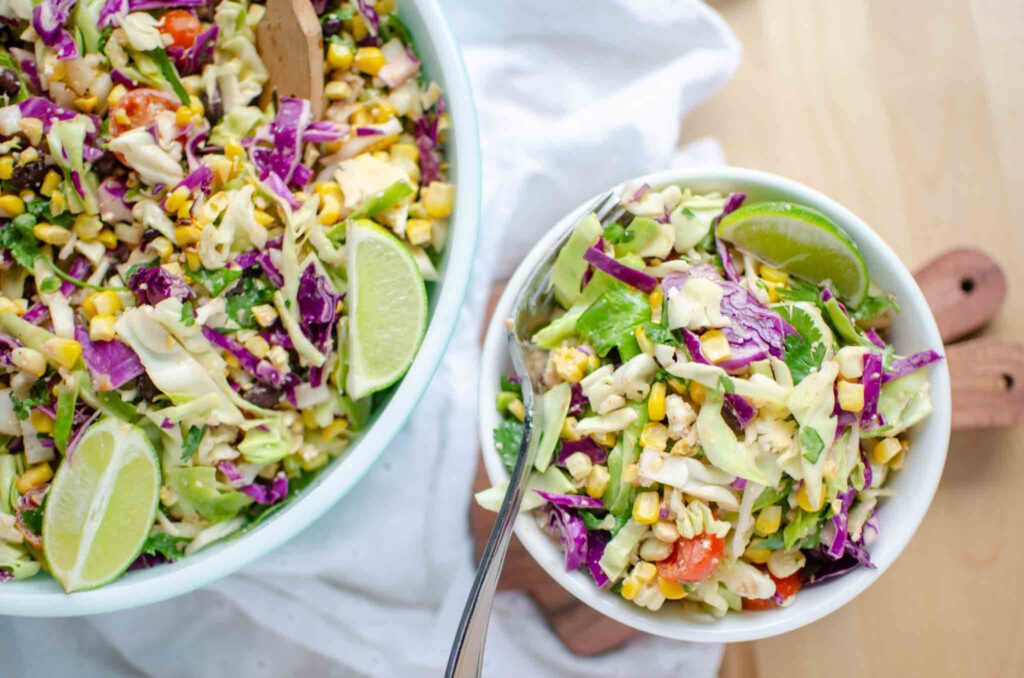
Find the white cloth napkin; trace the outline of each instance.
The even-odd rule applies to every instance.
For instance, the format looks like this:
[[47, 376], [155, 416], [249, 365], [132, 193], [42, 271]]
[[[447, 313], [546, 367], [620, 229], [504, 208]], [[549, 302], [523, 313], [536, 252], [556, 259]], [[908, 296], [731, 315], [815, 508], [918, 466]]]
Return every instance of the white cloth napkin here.
[[[312, 675], [435, 676], [442, 672], [474, 569], [467, 517], [477, 453], [475, 398], [483, 308], [490, 282], [509, 274], [534, 241], [574, 205], [622, 180], [672, 165], [722, 162], [720, 148], [711, 140], [692, 145], [682, 157], [675, 155], [684, 114], [715, 92], [735, 70], [741, 50], [724, 23], [701, 3], [678, 0], [489, 0], [485, 2], [443, 1], [463, 48], [479, 111], [484, 160], [483, 222], [474, 283], [448, 355], [413, 419], [361, 483], [322, 519], [262, 561], [204, 590], [136, 610], [72, 620], [23, 620], [0, 617], [0, 674], [101, 676], [283, 676]], [[499, 595], [489, 634], [485, 676], [614, 676], [640, 672], [647, 676], [713, 676], [720, 660], [721, 648], [645, 637], [603, 657], [583, 658], [568, 653], [524, 594]]]

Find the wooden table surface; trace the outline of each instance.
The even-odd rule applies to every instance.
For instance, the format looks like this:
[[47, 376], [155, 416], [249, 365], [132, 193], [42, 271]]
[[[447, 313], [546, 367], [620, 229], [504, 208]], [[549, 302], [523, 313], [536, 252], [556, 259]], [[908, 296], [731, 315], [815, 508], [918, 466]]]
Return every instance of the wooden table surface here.
[[[913, 269], [949, 246], [966, 242], [989, 250], [1006, 268], [1010, 289], [1003, 313], [988, 331], [1020, 339], [1024, 332], [1024, 2], [1018, 0], [712, 0], [744, 45], [743, 66], [722, 92], [688, 117], [682, 142], [710, 134], [721, 141], [731, 164], [768, 170], [797, 179], [836, 198], [871, 224]], [[729, 647], [721, 675], [795, 678], [812, 677], [915, 676], [1024, 675], [1024, 538], [1024, 447], [1021, 428], [1012, 431], [955, 433], [939, 492], [922, 527], [897, 563], [865, 594], [825, 620], [783, 637]]]

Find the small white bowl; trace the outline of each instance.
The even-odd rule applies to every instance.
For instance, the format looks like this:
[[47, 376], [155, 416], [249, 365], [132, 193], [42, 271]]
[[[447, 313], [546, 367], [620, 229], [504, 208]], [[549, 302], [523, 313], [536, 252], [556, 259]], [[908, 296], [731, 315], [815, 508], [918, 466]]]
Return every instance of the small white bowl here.
[[456, 188], [456, 203], [449, 238], [440, 269], [441, 280], [429, 288], [430, 319], [426, 334], [412, 366], [375, 414], [373, 422], [351, 446], [280, 512], [240, 538], [222, 542], [172, 564], [128, 573], [103, 588], [65, 595], [56, 581], [44, 574], [22, 581], [0, 584], [0, 615], [59, 617], [111, 612], [159, 601], [196, 589], [228, 575], [285, 543], [326, 512], [362, 478], [410, 416], [439, 365], [454, 328], [470, 279], [478, 233], [480, 187], [480, 156], [475, 107], [467, 73], [460, 52], [436, 0], [399, 0], [400, 17], [410, 29], [426, 75], [440, 83], [453, 123], [446, 146], [450, 177]]
[[[894, 495], [882, 501], [879, 509], [880, 535], [869, 549], [876, 569], [860, 568], [834, 580], [802, 589], [791, 606], [766, 611], [730, 613], [717, 621], [668, 605], [653, 613], [596, 586], [588, 573], [565, 571], [563, 554], [558, 542], [546, 534], [530, 514], [521, 514], [515, 525], [516, 534], [528, 551], [552, 578], [584, 603], [612, 619], [645, 632], [674, 639], [703, 642], [739, 642], [774, 636], [812, 623], [848, 603], [880, 577], [907, 545], [928, 509], [941, 476], [949, 442], [951, 411], [949, 373], [944, 360], [931, 368], [931, 394], [935, 411], [911, 433], [914, 446], [903, 470], [893, 476], [889, 485]], [[636, 179], [657, 189], [673, 184], [699, 192], [745, 192], [748, 201], [785, 200], [807, 205], [825, 214], [848, 232], [864, 254], [873, 282], [897, 296], [903, 311], [895, 317], [890, 336], [900, 354], [943, 346], [935, 321], [911, 273], [879, 236], [856, 215], [824, 195], [797, 182], [764, 172], [735, 168], [670, 170]], [[534, 246], [508, 283], [489, 325], [484, 346], [479, 401], [481, 422], [480, 439], [486, 469], [492, 483], [507, 481], [509, 477], [493, 445], [491, 432], [500, 420], [493, 403], [501, 375], [510, 373], [504, 319], [512, 314], [512, 302], [536, 262], [548, 255], [564, 226], [583, 217], [589, 201], [569, 214]]]

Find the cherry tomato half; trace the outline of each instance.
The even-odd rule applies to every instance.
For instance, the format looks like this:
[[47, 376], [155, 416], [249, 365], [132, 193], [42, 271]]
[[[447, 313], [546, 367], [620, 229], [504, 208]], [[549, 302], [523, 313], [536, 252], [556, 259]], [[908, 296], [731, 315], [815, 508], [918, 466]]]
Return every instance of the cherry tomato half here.
[[[776, 594], [782, 597], [783, 602], [794, 596], [800, 590], [802, 583], [800, 572], [797, 572], [785, 578], [779, 579], [769, 573], [776, 585]], [[780, 606], [774, 596], [766, 599], [743, 599], [743, 609], [758, 611], [770, 609]]]
[[678, 540], [669, 556], [656, 564], [659, 576], [675, 581], [697, 582], [705, 579], [715, 571], [721, 562], [724, 549], [724, 540], [714, 535], [704, 533], [691, 539], [682, 538]]
[[170, 37], [172, 41], [171, 45], [186, 49], [192, 47], [197, 37], [202, 30], [202, 26], [198, 18], [191, 12], [180, 9], [176, 9], [168, 12], [162, 17], [159, 23], [160, 32]]
[[[124, 95], [110, 111], [110, 130], [112, 135], [116, 136], [128, 130], [146, 126], [153, 122], [157, 114], [162, 111], [174, 111], [181, 105], [175, 97], [155, 89], [142, 88], [133, 90]], [[126, 123], [123, 118], [128, 118]]]

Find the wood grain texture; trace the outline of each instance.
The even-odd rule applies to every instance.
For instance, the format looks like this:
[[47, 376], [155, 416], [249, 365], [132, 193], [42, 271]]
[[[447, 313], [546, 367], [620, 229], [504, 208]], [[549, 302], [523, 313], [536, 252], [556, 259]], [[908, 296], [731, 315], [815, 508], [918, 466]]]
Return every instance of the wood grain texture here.
[[309, 0], [268, 0], [266, 4], [266, 15], [260, 23], [257, 35], [258, 50], [270, 76], [270, 84], [265, 89], [260, 103], [267, 106], [275, 90], [279, 97], [297, 97], [310, 100], [314, 119], [321, 119], [324, 106], [324, 78], [323, 39], [319, 20]]
[[[768, 170], [802, 181], [838, 199], [872, 225], [913, 270], [949, 247], [968, 244], [993, 254], [1006, 274], [1007, 301], [985, 335], [1016, 339], [1024, 337], [1024, 137], [1024, 97], [1020, 69], [1024, 61], [1024, 3], [1007, 0], [711, 0], [735, 31], [746, 52], [739, 72], [723, 91], [687, 119], [682, 142], [709, 135], [721, 140], [730, 163]], [[926, 676], [1024, 675], [1024, 645], [1018, 640], [1024, 617], [1023, 544], [1013, 536], [1024, 527], [1024, 515], [1014, 510], [1024, 478], [1020, 430], [955, 432], [941, 485], [928, 516], [904, 554], [872, 588], [840, 611], [806, 629], [727, 652], [722, 675], [796, 678], [819, 677], [826, 665], [830, 678], [901, 675]], [[842, 646], [841, 660], [823, 664], [822, 653]]]

